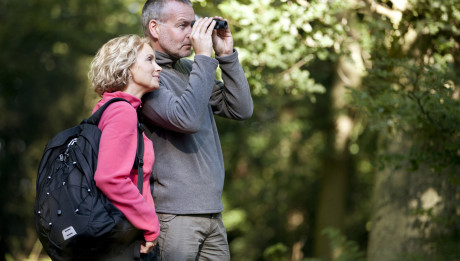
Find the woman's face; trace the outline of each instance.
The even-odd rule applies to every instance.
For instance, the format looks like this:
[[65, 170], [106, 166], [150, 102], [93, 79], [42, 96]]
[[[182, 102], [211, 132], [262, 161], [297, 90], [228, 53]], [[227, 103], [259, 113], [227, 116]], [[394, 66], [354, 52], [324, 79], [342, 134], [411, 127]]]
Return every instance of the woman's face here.
[[131, 84], [141, 88], [145, 93], [153, 91], [159, 88], [159, 76], [162, 69], [155, 61], [155, 54], [151, 46], [145, 43], [141, 50], [137, 53], [136, 62], [132, 65], [130, 69], [131, 73]]

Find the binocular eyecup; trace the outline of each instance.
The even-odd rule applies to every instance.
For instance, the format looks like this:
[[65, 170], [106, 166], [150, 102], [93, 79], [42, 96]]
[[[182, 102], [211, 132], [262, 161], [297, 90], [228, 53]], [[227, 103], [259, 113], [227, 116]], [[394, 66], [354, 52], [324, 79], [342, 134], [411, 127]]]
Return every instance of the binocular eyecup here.
[[[215, 19], [212, 19], [217, 22], [216, 23], [214, 27], [214, 29], [227, 29], [228, 27], [227, 21]], [[193, 26], [195, 22], [196, 21], [192, 21], [191, 26], [192, 28]]]

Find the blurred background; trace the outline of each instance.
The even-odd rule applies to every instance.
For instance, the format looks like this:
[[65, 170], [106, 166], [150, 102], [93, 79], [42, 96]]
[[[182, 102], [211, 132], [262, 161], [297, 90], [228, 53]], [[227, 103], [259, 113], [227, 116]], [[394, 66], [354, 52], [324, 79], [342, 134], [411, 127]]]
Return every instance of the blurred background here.
[[[226, 180], [223, 198], [225, 206], [224, 216], [233, 261], [334, 260], [460, 260], [460, 2], [456, 0], [219, 0], [212, 1], [194, 0], [195, 13], [201, 16], [220, 15], [228, 20], [253, 96], [256, 111], [250, 120], [240, 122], [218, 119], [226, 169]], [[0, 260], [47, 260], [33, 228], [33, 210], [37, 169], [46, 142], [58, 132], [77, 124], [90, 113], [98, 98], [90, 89], [87, 75], [89, 63], [100, 46], [111, 38], [124, 34], [141, 34], [140, 13], [144, 0], [0, 0]]]

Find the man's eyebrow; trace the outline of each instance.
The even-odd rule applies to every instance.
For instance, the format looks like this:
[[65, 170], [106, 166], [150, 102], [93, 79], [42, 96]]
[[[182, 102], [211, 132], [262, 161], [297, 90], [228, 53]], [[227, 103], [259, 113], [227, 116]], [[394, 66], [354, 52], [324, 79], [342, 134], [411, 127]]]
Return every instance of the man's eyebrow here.
[[179, 23], [185, 23], [183, 22], [188, 23], [190, 23], [194, 20], [190, 20], [185, 18], [180, 18], [176, 21]]

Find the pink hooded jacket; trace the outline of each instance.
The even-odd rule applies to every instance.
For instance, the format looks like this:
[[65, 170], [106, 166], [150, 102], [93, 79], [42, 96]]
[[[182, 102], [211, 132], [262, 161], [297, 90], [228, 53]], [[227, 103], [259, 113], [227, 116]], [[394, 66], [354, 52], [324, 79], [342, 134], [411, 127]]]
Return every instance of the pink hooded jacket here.
[[94, 178], [97, 186], [107, 197], [126, 217], [134, 226], [144, 232], [144, 237], [146, 241], [154, 241], [159, 235], [160, 231], [160, 227], [151, 193], [149, 178], [151, 174], [154, 161], [154, 153], [152, 143], [144, 134], [144, 166], [143, 195], [140, 194], [137, 185], [137, 170], [133, 168], [137, 147], [137, 116], [136, 109], [142, 104], [140, 99], [123, 92], [115, 92], [111, 93], [104, 93], [102, 99], [98, 102], [93, 110], [93, 113], [106, 102], [113, 98], [119, 97], [128, 100], [132, 105], [122, 101], [111, 104], [103, 113], [98, 126], [102, 133], [99, 146], [99, 151], [97, 167]]

